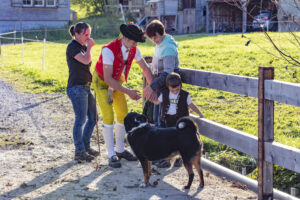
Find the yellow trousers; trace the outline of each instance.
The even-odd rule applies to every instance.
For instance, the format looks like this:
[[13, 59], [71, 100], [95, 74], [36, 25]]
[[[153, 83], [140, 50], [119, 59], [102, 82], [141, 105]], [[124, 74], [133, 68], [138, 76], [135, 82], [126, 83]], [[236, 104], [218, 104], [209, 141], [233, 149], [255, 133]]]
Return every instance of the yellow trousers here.
[[[92, 88], [93, 87], [94, 88], [97, 102], [100, 107], [102, 113], [103, 119], [103, 123], [107, 125], [113, 125], [114, 121], [114, 110], [117, 118], [117, 122], [122, 124], [124, 123], [124, 119], [128, 113], [128, 109], [125, 94], [117, 90], [113, 90], [113, 103], [111, 104], [108, 103], [108, 86], [104, 81], [102, 78], [100, 78], [96, 71], [93, 74]], [[119, 83], [121, 84], [125, 81], [124, 74], [120, 77]]]

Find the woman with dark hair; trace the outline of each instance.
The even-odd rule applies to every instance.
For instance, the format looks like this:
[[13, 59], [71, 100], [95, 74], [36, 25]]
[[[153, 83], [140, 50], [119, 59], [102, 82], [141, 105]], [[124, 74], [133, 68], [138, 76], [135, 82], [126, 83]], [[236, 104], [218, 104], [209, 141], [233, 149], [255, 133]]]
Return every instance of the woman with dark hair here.
[[[90, 38], [91, 28], [87, 23], [80, 22], [70, 27], [69, 32], [73, 39], [69, 44], [66, 51], [66, 55], [69, 71], [69, 75], [67, 89], [67, 94], [72, 103], [75, 115], [75, 120], [73, 128], [73, 138], [75, 146], [75, 158], [78, 162], [85, 161], [90, 161], [96, 156], [100, 153], [90, 147], [90, 139], [96, 123], [96, 110], [95, 99], [90, 88], [92, 80], [92, 75], [90, 71], [91, 61], [91, 48], [95, 45], [94, 40]], [[86, 117], [88, 118], [86, 123]]]

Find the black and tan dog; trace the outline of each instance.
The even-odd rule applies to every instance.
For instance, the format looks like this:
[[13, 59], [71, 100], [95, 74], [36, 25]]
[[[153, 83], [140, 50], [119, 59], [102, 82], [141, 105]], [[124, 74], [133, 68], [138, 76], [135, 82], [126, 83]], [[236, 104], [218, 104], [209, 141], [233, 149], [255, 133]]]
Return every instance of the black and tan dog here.
[[204, 187], [203, 172], [201, 168], [201, 145], [200, 135], [197, 131], [197, 126], [191, 118], [187, 117], [182, 118], [177, 121], [176, 127], [168, 128], [156, 128], [147, 123], [146, 117], [135, 112], [131, 112], [125, 117], [124, 121], [125, 129], [127, 133], [127, 139], [133, 151], [139, 160], [142, 166], [144, 175], [144, 186], [148, 186], [151, 173], [151, 161], [163, 159], [173, 156], [179, 153], [183, 160], [184, 165], [188, 173], [189, 177], [188, 184], [183, 188], [189, 189], [193, 181], [194, 176], [193, 169], [193, 165], [195, 166], [200, 178], [200, 187]]

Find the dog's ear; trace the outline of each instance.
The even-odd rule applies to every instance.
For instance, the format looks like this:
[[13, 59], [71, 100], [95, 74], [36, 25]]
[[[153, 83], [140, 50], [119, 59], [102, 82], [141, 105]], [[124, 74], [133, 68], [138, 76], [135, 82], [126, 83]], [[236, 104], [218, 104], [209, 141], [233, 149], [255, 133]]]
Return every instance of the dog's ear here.
[[130, 131], [135, 125], [135, 124], [134, 120], [137, 113], [133, 112], [129, 112], [131, 113], [128, 113], [126, 117], [124, 119], [124, 124], [126, 133], [128, 133], [128, 131]]

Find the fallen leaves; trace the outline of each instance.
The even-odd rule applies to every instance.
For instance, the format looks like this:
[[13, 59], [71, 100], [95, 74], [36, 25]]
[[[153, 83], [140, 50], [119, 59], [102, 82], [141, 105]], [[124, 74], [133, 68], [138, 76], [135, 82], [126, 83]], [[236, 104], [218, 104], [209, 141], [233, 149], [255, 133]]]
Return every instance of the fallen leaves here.
[[99, 171], [101, 169], [101, 165], [97, 163], [94, 167], [95, 171]]
[[210, 173], [208, 172], [206, 172], [205, 175], [207, 177], [209, 177]]
[[12, 186], [13, 184], [9, 182], [5, 185], [8, 186]]
[[247, 190], [248, 189], [247, 185], [243, 184], [239, 182], [233, 182], [231, 186], [231, 187], [235, 187], [240, 189]]

